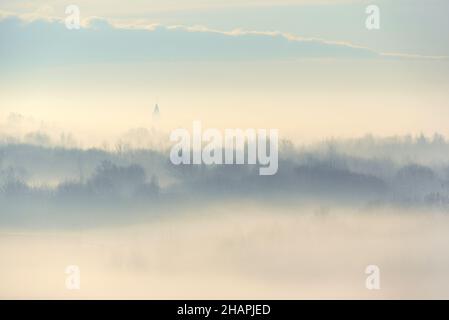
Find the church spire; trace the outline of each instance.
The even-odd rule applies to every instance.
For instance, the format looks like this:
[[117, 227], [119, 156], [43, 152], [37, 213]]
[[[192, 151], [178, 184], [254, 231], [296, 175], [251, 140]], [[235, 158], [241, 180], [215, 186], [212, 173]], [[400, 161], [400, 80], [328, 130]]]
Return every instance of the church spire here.
[[153, 118], [158, 118], [160, 114], [160, 112], [158, 104], [156, 102], [156, 104], [153, 111]]

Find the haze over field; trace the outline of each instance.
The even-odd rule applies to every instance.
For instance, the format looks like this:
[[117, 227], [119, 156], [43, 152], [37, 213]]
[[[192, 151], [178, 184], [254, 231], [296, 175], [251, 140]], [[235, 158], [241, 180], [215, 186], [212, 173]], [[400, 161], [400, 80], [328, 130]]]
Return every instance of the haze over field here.
[[[0, 60], [0, 298], [169, 298], [190, 299], [241, 298], [252, 299], [289, 298], [449, 298], [449, 233], [449, 85], [448, 2], [444, 0], [315, 1], [307, 0], [201, 1], [197, 0], [141, 1], [131, 4], [118, 1], [79, 1], [81, 29], [68, 30], [65, 23], [67, 2], [53, 0], [23, 1], [7, 0], [0, 5]], [[259, 165], [174, 165], [170, 160], [170, 132], [181, 127], [190, 131], [196, 119], [207, 129], [279, 129], [279, 164], [275, 176], [259, 176]], [[366, 6], [373, 2], [380, 7], [380, 30], [366, 29]], [[380, 290], [367, 290], [365, 267], [372, 265], [380, 268]], [[80, 267], [81, 289], [66, 289], [67, 266]]]
[[[446, 252], [449, 245], [447, 230], [449, 226], [449, 165], [445, 159], [449, 146], [440, 135], [431, 139], [423, 137], [384, 140], [371, 138], [349, 141], [331, 141], [301, 149], [284, 142], [278, 175], [259, 177], [257, 168], [242, 166], [173, 166], [165, 153], [140, 149], [123, 151], [87, 150], [25, 144], [5, 144], [1, 146], [1, 210], [0, 253], [3, 258], [0, 275], [0, 297], [5, 298], [203, 298], [445, 298], [449, 297]], [[382, 290], [370, 291], [365, 288], [365, 267], [374, 264], [382, 269]], [[69, 265], [79, 266], [82, 275], [81, 290], [70, 291], [65, 288], [65, 268]]]
[[[446, 254], [449, 241], [447, 230], [449, 224], [447, 213], [409, 210], [359, 210], [333, 207], [323, 211], [316, 207], [296, 207], [233, 204], [217, 206], [203, 206], [194, 209], [184, 206], [174, 215], [152, 220], [132, 226], [69, 231], [0, 232], [0, 253], [9, 259], [2, 260], [0, 276], [0, 298], [44, 298], [209, 299], [239, 298], [243, 299], [376, 298], [449, 298], [448, 258]], [[365, 286], [365, 267], [374, 264], [379, 265], [381, 272], [381, 290], [368, 291]], [[81, 290], [66, 290], [64, 269], [69, 265], [78, 265], [81, 272]]]

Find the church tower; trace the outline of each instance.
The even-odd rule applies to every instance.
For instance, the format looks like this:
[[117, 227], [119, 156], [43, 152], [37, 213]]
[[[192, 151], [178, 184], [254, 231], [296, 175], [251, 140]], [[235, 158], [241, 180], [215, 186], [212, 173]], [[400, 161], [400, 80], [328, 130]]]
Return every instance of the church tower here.
[[159, 118], [160, 114], [160, 112], [158, 104], [156, 102], [156, 104], [153, 111], [153, 120], [157, 120]]

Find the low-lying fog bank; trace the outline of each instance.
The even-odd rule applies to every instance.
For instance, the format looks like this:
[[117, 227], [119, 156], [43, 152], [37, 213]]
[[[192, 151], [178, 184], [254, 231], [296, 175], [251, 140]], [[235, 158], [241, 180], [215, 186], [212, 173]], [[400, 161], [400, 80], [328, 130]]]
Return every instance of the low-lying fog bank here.
[[[284, 298], [291, 299], [314, 298], [449, 298], [449, 232], [449, 216], [438, 212], [404, 211], [397, 209], [373, 209], [368, 212], [340, 207], [264, 207], [239, 203], [235, 203], [224, 207], [204, 207], [200, 210], [180, 211], [173, 215], [157, 216], [139, 224], [117, 227], [111, 226], [67, 231], [18, 229], [2, 229], [0, 233], [0, 298], [178, 298], [182, 299], [247, 298], [257, 299]], [[70, 265], [80, 266], [81, 290], [66, 290], [66, 268]], [[365, 269], [368, 265], [377, 265], [380, 269], [380, 290], [368, 290], [365, 285], [366, 278]]]

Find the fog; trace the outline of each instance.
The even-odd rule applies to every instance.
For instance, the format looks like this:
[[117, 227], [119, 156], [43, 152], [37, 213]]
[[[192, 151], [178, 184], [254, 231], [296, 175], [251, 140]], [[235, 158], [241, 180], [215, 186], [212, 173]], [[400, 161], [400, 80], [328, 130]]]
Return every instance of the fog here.
[[[268, 206], [246, 203], [235, 203], [227, 205], [196, 208], [180, 208], [174, 215], [155, 218], [133, 225], [72, 230], [68, 231], [54, 230], [26, 231], [14, 229], [4, 230], [0, 233], [0, 254], [2, 258], [0, 277], [0, 298], [119, 298], [130, 299], [165, 298], [192, 299], [239, 298], [265, 299], [334, 298], [449, 298], [449, 259], [446, 253], [449, 248], [448, 216], [437, 211], [401, 210], [390, 208], [379, 209], [310, 206], [292, 207]], [[381, 272], [381, 290], [368, 290], [365, 286], [367, 265], [378, 265]], [[80, 290], [67, 290], [65, 268], [69, 265], [79, 265], [81, 285]]]
[[[363, 138], [349, 141], [329, 140], [316, 145], [300, 146], [282, 140], [279, 156], [279, 172], [273, 176], [258, 176], [258, 166], [175, 166], [169, 162], [167, 151], [121, 146], [115, 150], [82, 148], [15, 141], [0, 142], [0, 298], [89, 298], [184, 299], [245, 298], [249, 299], [352, 298], [425, 298], [449, 298], [449, 258], [446, 253], [449, 248], [449, 175], [449, 162], [445, 159], [449, 145], [443, 136], [429, 137]], [[380, 267], [380, 290], [367, 290], [365, 268], [371, 264]], [[79, 266], [81, 290], [67, 290], [66, 267]]]
[[330, 140], [307, 146], [298, 146], [286, 140], [280, 142], [278, 172], [271, 176], [259, 176], [259, 165], [174, 165], [169, 161], [169, 150], [154, 150], [146, 148], [136, 148], [118, 143], [115, 150], [99, 149], [86, 149], [57, 145], [43, 145], [20, 142], [0, 142], [0, 225], [4, 227], [29, 227], [36, 228], [107, 225], [114, 224], [131, 224], [158, 214], [164, 215], [179, 211], [179, 206], [197, 208], [203, 206], [222, 206], [228, 203], [239, 203], [243, 201], [252, 201], [262, 206], [266, 204], [291, 205], [316, 204], [333, 206], [368, 207], [396, 206], [400, 210], [410, 208], [447, 212], [449, 208], [449, 163], [447, 159], [449, 144], [442, 135], [432, 136], [377, 138], [369, 136], [356, 140]]

